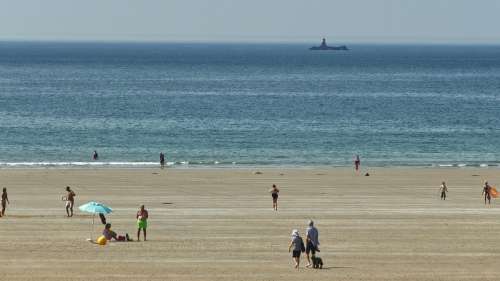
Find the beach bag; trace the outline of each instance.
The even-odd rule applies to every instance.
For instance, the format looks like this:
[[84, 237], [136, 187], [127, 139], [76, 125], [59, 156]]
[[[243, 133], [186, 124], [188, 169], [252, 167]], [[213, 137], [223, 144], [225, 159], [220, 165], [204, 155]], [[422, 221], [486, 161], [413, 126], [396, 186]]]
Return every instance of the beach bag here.
[[301, 252], [305, 252], [306, 249], [305, 248], [304, 242], [303, 242], [302, 238], [298, 238], [300, 239], [301, 247]]

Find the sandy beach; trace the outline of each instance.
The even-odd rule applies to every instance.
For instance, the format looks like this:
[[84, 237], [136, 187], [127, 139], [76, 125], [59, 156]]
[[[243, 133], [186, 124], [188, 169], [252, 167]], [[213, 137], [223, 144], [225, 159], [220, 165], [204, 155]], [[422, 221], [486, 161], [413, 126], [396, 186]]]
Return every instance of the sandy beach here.
[[[0, 185], [7, 187], [10, 201], [6, 217], [0, 218], [0, 280], [498, 280], [500, 272], [499, 261], [500, 208], [495, 199], [490, 207], [485, 207], [481, 196], [483, 180], [487, 180], [494, 186], [500, 185], [500, 174], [498, 168], [370, 168], [370, 177], [361, 176], [346, 168], [324, 169], [286, 169], [0, 169]], [[67, 219], [61, 197], [67, 184], [77, 193], [76, 207], [93, 199], [111, 206], [115, 212], [106, 217], [120, 235], [127, 232], [135, 239], [135, 214], [140, 203], [145, 204], [150, 216], [147, 242], [111, 243], [105, 246], [94, 245], [86, 241], [90, 234], [91, 216], [75, 209], [75, 216]], [[303, 236], [309, 218], [314, 220], [320, 232], [321, 255], [325, 264], [322, 270], [306, 269], [303, 255], [300, 271], [294, 270], [288, 248], [291, 230], [297, 227]], [[273, 212], [271, 197], [268, 191], [274, 182], [281, 189], [278, 212]], [[440, 201], [438, 191], [441, 180], [446, 180], [449, 190], [448, 201]], [[102, 225], [96, 224], [94, 238], [102, 231]]]

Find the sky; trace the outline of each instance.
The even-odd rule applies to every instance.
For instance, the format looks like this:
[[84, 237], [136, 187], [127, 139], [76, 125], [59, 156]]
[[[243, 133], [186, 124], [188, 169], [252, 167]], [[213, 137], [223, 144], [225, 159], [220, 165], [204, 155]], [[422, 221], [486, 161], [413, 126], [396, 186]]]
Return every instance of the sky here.
[[487, 43], [500, 44], [500, 0], [0, 0], [0, 40], [63, 40], [120, 41], [235, 42], [318, 42], [323, 37], [328, 38], [329, 42], [344, 43]]

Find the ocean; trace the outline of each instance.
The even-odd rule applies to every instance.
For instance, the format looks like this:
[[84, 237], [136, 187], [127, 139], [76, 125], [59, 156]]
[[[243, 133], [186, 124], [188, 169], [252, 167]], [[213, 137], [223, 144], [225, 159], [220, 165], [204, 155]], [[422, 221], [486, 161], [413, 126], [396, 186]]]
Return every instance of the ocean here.
[[[65, 42], [0, 42], [0, 167], [117, 166], [157, 166], [161, 150], [165, 153], [168, 164], [176, 167], [317, 166], [350, 166], [355, 154], [359, 154], [364, 166], [498, 166], [500, 162], [500, 46], [449, 45], [350, 45], [351, 51], [309, 51], [306, 44], [101, 43]], [[90, 160], [95, 149], [101, 157], [96, 161]]]

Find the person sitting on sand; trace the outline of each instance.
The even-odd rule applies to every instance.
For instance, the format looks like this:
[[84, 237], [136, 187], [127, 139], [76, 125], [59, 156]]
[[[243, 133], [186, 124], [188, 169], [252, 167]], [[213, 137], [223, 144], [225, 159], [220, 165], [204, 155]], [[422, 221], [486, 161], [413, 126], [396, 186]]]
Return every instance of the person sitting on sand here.
[[311, 219], [308, 224], [308, 227], [306, 231], [306, 247], [305, 251], [308, 263], [305, 267], [309, 267], [311, 266], [311, 262], [309, 254], [311, 253], [311, 256], [314, 257], [317, 250], [319, 253], [319, 235], [318, 231], [316, 227], [314, 227], [314, 223]]
[[273, 203], [273, 208], [276, 212], [278, 207], [278, 202], [277, 204], [278, 199], [279, 189], [275, 186], [277, 185], [273, 184], [272, 189], [269, 190], [270, 194], [271, 192]]
[[72, 217], [73, 215], [74, 198], [76, 195], [74, 191], [73, 192], [69, 186], [66, 187], [67, 195], [65, 198], [66, 200], [66, 209], [67, 217]]
[[148, 215], [148, 211], [146, 210], [144, 205], [141, 205], [139, 210], [136, 215], [138, 229], [137, 232], [137, 240], [140, 241], [140, 236], [141, 228], [143, 231], [144, 241], [146, 241], [146, 234]]
[[440, 187], [441, 196], [441, 200], [446, 200], [446, 197], [448, 190], [445, 182], [443, 181], [441, 186]]
[[8, 197], [7, 190], [4, 186], [3, 191], [1, 201], [2, 208], [0, 213], [0, 217], [6, 216], [5, 215], [6, 205], [10, 203]]
[[486, 202], [488, 201], [488, 204], [491, 204], [491, 191], [492, 187], [489, 185], [487, 181], [485, 181], [483, 189], [483, 193], [484, 197], [485, 205], [487, 204]]
[[109, 223], [107, 223], [102, 233], [102, 234], [106, 239], [106, 240], [110, 241], [113, 239], [116, 241], [124, 242], [125, 241], [134, 241], [130, 239], [128, 233], [125, 234], [125, 236], [117, 235], [116, 232], [112, 231], [111, 228], [111, 224]]
[[295, 263], [295, 268], [299, 268], [300, 261], [300, 257], [301, 253], [305, 251], [305, 247], [302, 239], [299, 234], [298, 230], [294, 229], [292, 232], [291, 242], [290, 243], [288, 251], [292, 251], [292, 258]]

